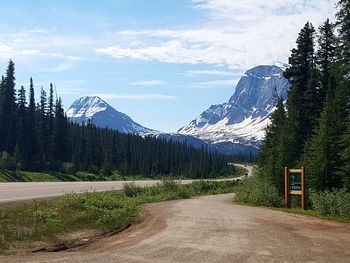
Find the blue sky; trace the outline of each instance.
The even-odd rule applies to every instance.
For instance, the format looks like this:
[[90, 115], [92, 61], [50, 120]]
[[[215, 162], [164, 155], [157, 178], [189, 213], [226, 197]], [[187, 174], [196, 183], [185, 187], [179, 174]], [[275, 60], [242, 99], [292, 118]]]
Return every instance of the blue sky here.
[[333, 19], [335, 1], [323, 0], [247, 0], [243, 1], [233, 0], [108, 0], [101, 1], [84, 0], [58, 0], [54, 1], [34, 0], [0, 0], [0, 68], [3, 73], [10, 58], [15, 60], [17, 84], [28, 86], [29, 76], [33, 77], [37, 94], [42, 86], [47, 89], [49, 82], [55, 82], [58, 93], [67, 109], [76, 98], [87, 95], [98, 95], [118, 110], [127, 114], [144, 126], [163, 131], [175, 131], [189, 122], [211, 105], [226, 102], [233, 93], [240, 76], [246, 70], [256, 65], [286, 62], [301, 27], [309, 20], [317, 27], [327, 17]]

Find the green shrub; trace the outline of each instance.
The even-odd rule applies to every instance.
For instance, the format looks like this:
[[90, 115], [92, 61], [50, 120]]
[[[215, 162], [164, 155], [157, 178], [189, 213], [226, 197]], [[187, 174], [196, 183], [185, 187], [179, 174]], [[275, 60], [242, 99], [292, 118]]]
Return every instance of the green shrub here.
[[16, 170], [16, 166], [17, 167], [15, 158], [11, 156], [11, 155], [4, 151], [0, 155], [0, 169], [4, 169], [12, 171]]
[[175, 192], [177, 191], [180, 184], [181, 183], [171, 179], [163, 179], [161, 185], [164, 188], [165, 192]]
[[59, 224], [59, 220], [57, 219], [58, 215], [58, 214], [55, 210], [48, 208], [44, 209], [39, 209], [33, 212], [33, 216], [36, 223], [49, 224], [55, 225], [53, 224]]
[[137, 196], [142, 192], [142, 188], [136, 185], [135, 182], [132, 182], [128, 183], [124, 183], [123, 186], [123, 190], [124, 194], [128, 197], [133, 197]]
[[283, 205], [283, 199], [280, 197], [278, 189], [264, 178], [259, 176], [255, 176], [241, 181], [239, 185], [235, 189], [235, 199], [240, 202], [249, 204], [267, 206], [275, 207], [279, 207]]
[[85, 181], [98, 181], [102, 178], [96, 176], [96, 175], [92, 173], [82, 172], [77, 172], [76, 175], [80, 180]]
[[72, 175], [76, 173], [75, 165], [73, 163], [69, 162], [64, 162], [62, 165], [62, 171], [64, 174], [68, 174]]
[[316, 211], [323, 215], [327, 215], [340, 216], [350, 218], [350, 193], [343, 189], [340, 190], [328, 191], [318, 192], [314, 191], [310, 191], [309, 195], [312, 207]]
[[185, 185], [181, 185], [180, 187], [179, 185], [177, 192], [179, 197], [185, 199], [190, 198], [192, 196], [191, 189], [191, 188]]

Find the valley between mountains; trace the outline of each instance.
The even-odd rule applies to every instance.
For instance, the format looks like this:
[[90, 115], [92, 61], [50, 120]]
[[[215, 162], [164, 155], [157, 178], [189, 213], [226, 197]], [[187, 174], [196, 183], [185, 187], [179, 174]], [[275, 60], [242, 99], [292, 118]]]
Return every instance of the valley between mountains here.
[[97, 127], [110, 128], [125, 133], [129, 133], [138, 134], [144, 136], [154, 136], [158, 138], [183, 142], [199, 148], [206, 147], [223, 153], [232, 154], [257, 154], [260, 145], [264, 137], [265, 129], [269, 122], [269, 118], [271, 114], [275, 109], [278, 98], [286, 99], [290, 85], [287, 79], [284, 78], [282, 74], [287, 65], [281, 64], [279, 65], [263, 65], [257, 66], [247, 71], [240, 79], [231, 98], [227, 102], [211, 106], [188, 124], [181, 128], [175, 133], [166, 133], [145, 127], [134, 121], [127, 115], [118, 111], [109, 105], [107, 102], [96, 96], [88, 96], [77, 99], [70, 107], [66, 113], [70, 121], [77, 123], [87, 123], [90, 119]]

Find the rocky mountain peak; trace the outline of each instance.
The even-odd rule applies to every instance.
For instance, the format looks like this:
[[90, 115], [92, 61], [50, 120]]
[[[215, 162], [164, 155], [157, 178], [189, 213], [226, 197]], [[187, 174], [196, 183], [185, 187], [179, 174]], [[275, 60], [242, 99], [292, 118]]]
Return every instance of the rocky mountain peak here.
[[260, 65], [246, 71], [244, 75], [240, 78], [233, 95], [226, 103], [213, 105], [184, 127], [179, 130], [179, 133], [195, 136], [215, 144], [216, 143], [229, 143], [237, 144], [252, 145], [257, 148], [264, 136], [264, 130], [268, 123], [270, 114], [273, 112], [278, 98], [286, 99], [291, 84], [283, 76], [283, 68], [276, 65]]

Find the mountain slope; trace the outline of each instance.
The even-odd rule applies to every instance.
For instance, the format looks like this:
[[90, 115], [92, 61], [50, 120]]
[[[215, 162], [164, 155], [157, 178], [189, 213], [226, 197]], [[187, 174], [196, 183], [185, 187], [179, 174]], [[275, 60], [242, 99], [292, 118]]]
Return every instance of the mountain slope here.
[[74, 101], [70, 108], [67, 110], [66, 114], [70, 121], [77, 123], [81, 123], [86, 122], [90, 119], [97, 127], [106, 128], [110, 128], [125, 133], [145, 134], [152, 133], [156, 132], [156, 131], [145, 127], [135, 122], [127, 115], [116, 110], [103, 100], [96, 96], [85, 96], [87, 97], [82, 97]]
[[283, 68], [273, 65], [261, 65], [248, 70], [241, 78], [238, 83], [235, 92], [228, 102], [221, 104], [213, 105], [186, 126], [182, 127], [178, 132], [181, 134], [191, 135], [209, 142], [227, 152], [247, 151], [247, 148], [256, 152], [264, 136], [264, 130], [268, 123], [270, 114], [273, 113], [277, 97], [287, 98], [287, 94], [290, 87], [289, 81], [282, 76]]

